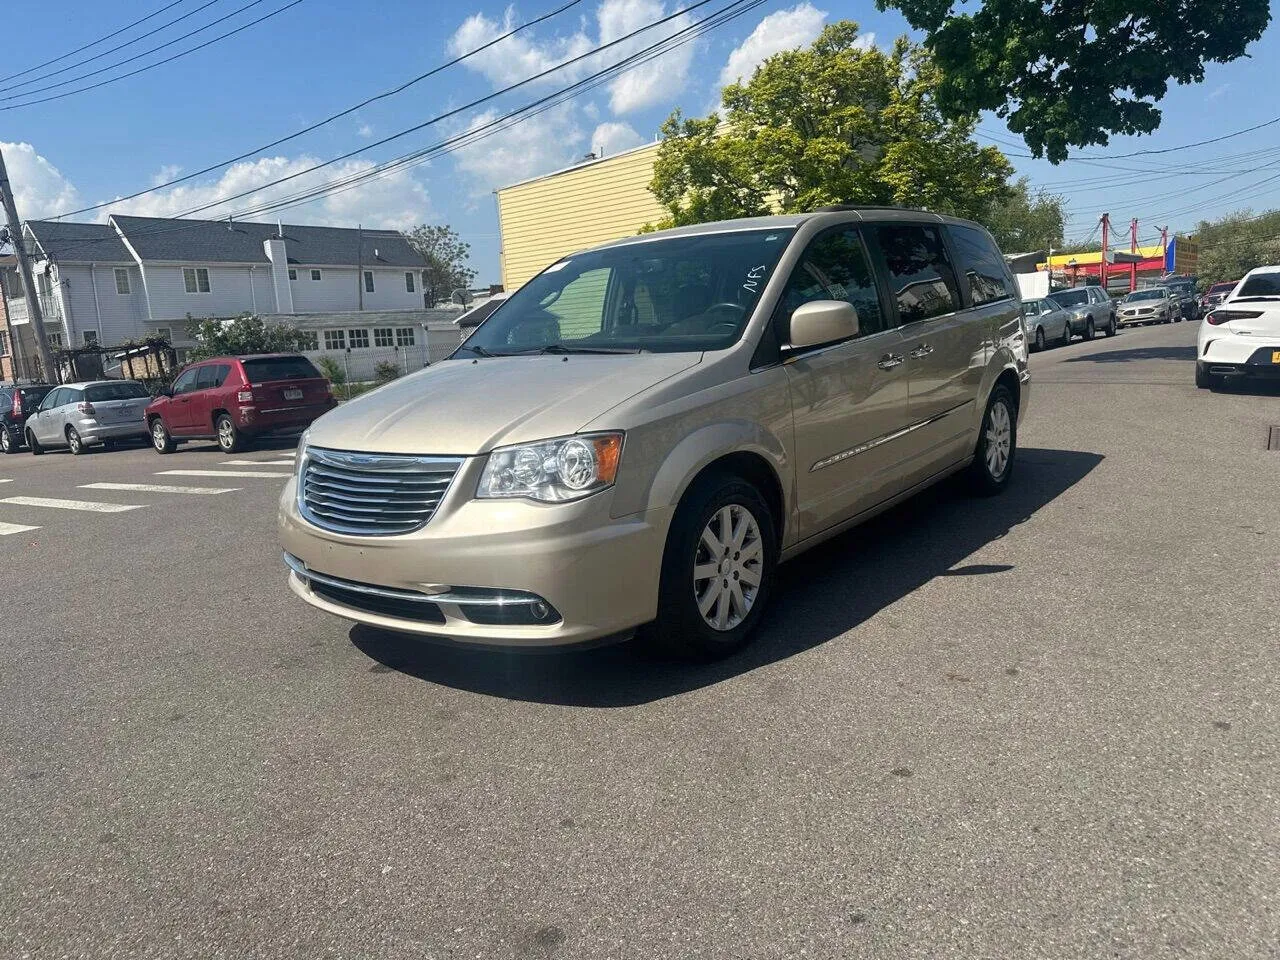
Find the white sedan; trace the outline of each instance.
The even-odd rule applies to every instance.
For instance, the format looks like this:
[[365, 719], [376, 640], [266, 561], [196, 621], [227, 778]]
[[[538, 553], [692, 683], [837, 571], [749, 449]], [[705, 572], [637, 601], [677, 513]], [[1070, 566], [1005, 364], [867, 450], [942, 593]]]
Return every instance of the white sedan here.
[[1217, 388], [1227, 378], [1257, 378], [1280, 379], [1280, 266], [1265, 266], [1249, 271], [1222, 303], [1209, 312], [1200, 326], [1197, 346], [1196, 385], [1201, 388]]

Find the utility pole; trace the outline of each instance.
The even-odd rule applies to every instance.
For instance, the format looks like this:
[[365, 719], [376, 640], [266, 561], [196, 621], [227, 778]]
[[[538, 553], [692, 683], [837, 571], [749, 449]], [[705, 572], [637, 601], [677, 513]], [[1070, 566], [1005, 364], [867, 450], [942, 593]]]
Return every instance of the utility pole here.
[[[1137, 255], [1138, 250], [1138, 228], [1139, 222], [1137, 218], [1132, 218], [1130, 228], [1131, 254]], [[1137, 264], [1135, 262], [1130, 264], [1130, 292], [1136, 291], [1136, 284]]]
[[22, 231], [2, 151], [0, 151], [0, 201], [3, 205], [8, 224], [11, 242], [14, 248], [24, 291], [29, 320], [35, 335], [37, 355], [41, 364], [43, 378], [48, 382], [54, 382], [57, 374], [45, 330], [38, 291], [33, 280], [24, 244]]
[[1168, 226], [1160, 228], [1161, 232], [1162, 266], [1163, 273], [1172, 273], [1171, 265], [1168, 262]]
[[1102, 246], [1101, 253], [1101, 259], [1099, 267], [1101, 285], [1105, 291], [1108, 286], [1108, 281], [1107, 258], [1109, 250], [1109, 232], [1110, 228], [1109, 213], [1105, 213], [1100, 217], [1101, 227]]
[[363, 273], [363, 237], [362, 224], [358, 224], [358, 231], [357, 256], [358, 264], [357, 275], [358, 297], [358, 310], [362, 312], [364, 308], [363, 301], [364, 286]]

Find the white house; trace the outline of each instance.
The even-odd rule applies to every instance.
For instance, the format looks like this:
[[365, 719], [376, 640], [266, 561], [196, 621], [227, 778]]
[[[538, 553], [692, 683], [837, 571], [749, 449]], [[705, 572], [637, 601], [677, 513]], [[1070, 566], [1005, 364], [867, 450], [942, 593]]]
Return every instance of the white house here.
[[[247, 312], [308, 321], [300, 324], [315, 329], [318, 314], [343, 313], [344, 342], [352, 340], [352, 314], [370, 313], [370, 329], [419, 327], [423, 320], [422, 259], [399, 232], [297, 225], [112, 216], [106, 224], [27, 221], [24, 229], [50, 340], [58, 347], [111, 346], [159, 334], [180, 348], [190, 343], [185, 329], [188, 318], [233, 317]], [[4, 289], [15, 334], [29, 323], [17, 270], [6, 269]]]

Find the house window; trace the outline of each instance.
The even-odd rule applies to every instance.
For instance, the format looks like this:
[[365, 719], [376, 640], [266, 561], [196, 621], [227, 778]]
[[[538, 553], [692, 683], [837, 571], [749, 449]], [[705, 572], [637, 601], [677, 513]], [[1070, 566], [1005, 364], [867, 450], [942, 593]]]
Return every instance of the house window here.
[[56, 349], [62, 349], [64, 344], [62, 332], [47, 332], [47, 337], [50, 347]]
[[297, 281], [297, 270], [291, 267], [288, 271], [288, 279], [291, 281]]
[[322, 281], [322, 271], [319, 269], [312, 269], [310, 272], [310, 279], [313, 281]]
[[308, 351], [315, 351], [319, 349], [318, 333], [315, 331], [300, 331], [298, 337], [299, 350]]
[[374, 345], [377, 347], [392, 347], [394, 344], [393, 331], [391, 328], [376, 328], [373, 330], [374, 338]]
[[96, 347], [99, 342], [99, 335], [97, 330], [83, 330], [82, 334], [84, 345], [87, 347]]
[[0, 356], [7, 356], [9, 352], [7, 334], [0, 330]]
[[374, 292], [374, 275], [372, 271], [364, 271], [364, 286], [365, 292], [371, 293]]
[[369, 338], [369, 333], [367, 329], [353, 329], [349, 331], [350, 345], [352, 349], [368, 348], [370, 343]]
[[118, 295], [127, 295], [131, 292], [130, 287], [129, 276], [127, 268], [118, 267], [114, 269], [115, 286]]
[[185, 291], [190, 294], [201, 293], [209, 293], [211, 289], [208, 268], [183, 268], [183, 274]]
[[410, 271], [405, 271], [405, 278], [406, 292], [411, 293], [415, 293], [415, 287], [414, 274]]
[[341, 330], [324, 330], [324, 342], [326, 350], [346, 350], [345, 335], [345, 331]]
[[155, 335], [156, 337], [170, 343], [172, 340], [172, 332], [170, 327], [157, 327]]
[[402, 328], [396, 328], [396, 345], [399, 347], [407, 347], [415, 345], [415, 330], [411, 327], [406, 327]]

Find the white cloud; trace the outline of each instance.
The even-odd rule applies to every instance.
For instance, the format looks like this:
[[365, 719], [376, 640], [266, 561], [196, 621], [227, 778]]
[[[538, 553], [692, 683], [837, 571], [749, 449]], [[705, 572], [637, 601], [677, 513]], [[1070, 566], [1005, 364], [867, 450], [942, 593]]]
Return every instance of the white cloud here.
[[[806, 46], [816, 39], [823, 27], [827, 13], [817, 9], [809, 2], [803, 2], [792, 8], [775, 12], [764, 17], [744, 42], [732, 51], [720, 75], [721, 87], [742, 80], [749, 80], [760, 65], [771, 56], [780, 52]], [[874, 35], [864, 35], [869, 38], [866, 48], [874, 42]]]
[[[454, 152], [455, 166], [473, 182], [475, 194], [482, 194], [503, 186], [566, 166], [585, 153], [588, 145], [584, 130], [579, 126], [570, 105], [562, 105], [539, 114], [521, 123], [502, 128], [495, 134]], [[465, 128], [472, 131], [492, 122], [502, 114], [497, 110], [491, 110], [474, 117]]]
[[[653, 60], [627, 71], [609, 84], [611, 110], [619, 115], [652, 106], [669, 100], [684, 90], [694, 52], [694, 43], [686, 42]], [[667, 12], [661, 0], [603, 0], [597, 10], [600, 44], [613, 41], [666, 16]], [[609, 50], [606, 62], [615, 63], [684, 29], [694, 22], [686, 13]]]
[[367, 123], [361, 123], [357, 129], [357, 135], [366, 139], [372, 138], [374, 134], [373, 128]]
[[1230, 82], [1221, 84], [1216, 87], [1205, 97], [1206, 101], [1212, 102], [1227, 93], [1231, 86]]
[[618, 122], [606, 122], [598, 125], [590, 136], [589, 141], [591, 150], [603, 156], [609, 156], [642, 144], [645, 140], [629, 124]]
[[[465, 61], [468, 68], [482, 74], [496, 87], [505, 87], [543, 72], [560, 63], [589, 51], [595, 45], [581, 30], [567, 37], [557, 37], [540, 44], [535, 40], [530, 30], [502, 41]], [[516, 26], [514, 8], [508, 7], [501, 22], [488, 18], [482, 13], [477, 13], [466, 19], [449, 40], [448, 49], [452, 55], [459, 56], [492, 41]], [[558, 80], [561, 74], [547, 78], [548, 83]]]
[[[111, 213], [164, 217], [175, 216], [191, 208], [211, 203], [217, 204], [192, 216], [215, 220], [258, 205], [363, 172], [374, 166], [371, 161], [354, 159], [311, 172], [269, 189], [254, 189], [259, 184], [297, 173], [321, 161], [305, 155], [296, 157], [270, 157], [232, 165], [215, 181], [186, 183], [113, 204], [98, 212], [102, 221]], [[425, 187], [407, 170], [398, 170], [382, 178], [370, 180], [348, 190], [324, 196], [307, 204], [257, 215], [247, 214], [244, 219], [281, 219], [297, 223], [353, 227], [357, 222], [373, 228], [404, 229], [431, 218], [431, 204]], [[216, 201], [250, 189], [250, 195], [220, 204]]]
[[0, 148], [4, 153], [18, 213], [21, 219], [39, 219], [53, 216], [81, 206], [81, 200], [77, 188], [48, 160], [37, 153], [32, 144], [24, 142], [12, 143], [0, 141]]

